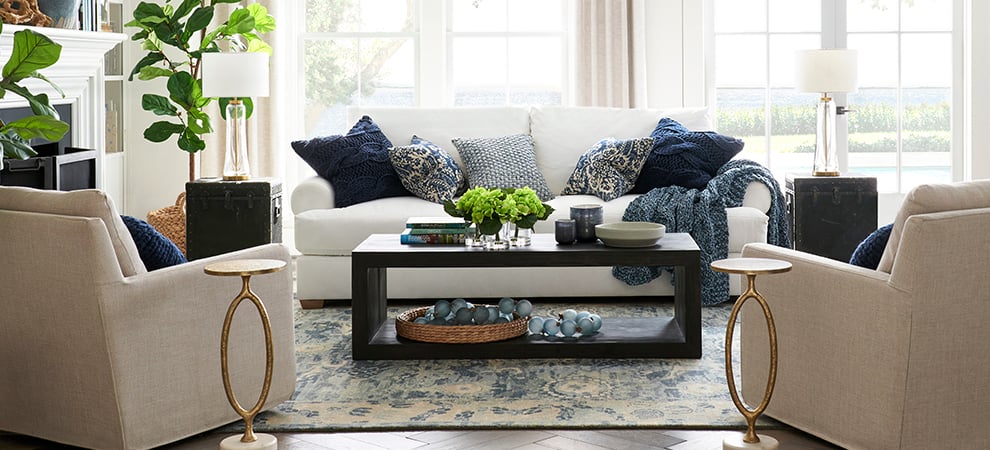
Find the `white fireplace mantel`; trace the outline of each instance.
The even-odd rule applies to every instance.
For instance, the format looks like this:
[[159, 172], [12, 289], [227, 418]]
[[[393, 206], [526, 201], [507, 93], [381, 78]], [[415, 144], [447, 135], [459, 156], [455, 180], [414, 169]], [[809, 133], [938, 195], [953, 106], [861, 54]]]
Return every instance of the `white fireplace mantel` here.
[[[53, 66], [40, 70], [41, 74], [58, 86], [65, 93], [64, 98], [47, 83], [36, 79], [27, 79], [21, 83], [35, 93], [47, 93], [53, 104], [72, 104], [72, 118], [61, 118], [71, 124], [72, 142], [75, 147], [97, 149], [99, 156], [97, 166], [97, 186], [102, 187], [104, 179], [103, 172], [103, 159], [105, 144], [105, 96], [103, 68], [105, 53], [128, 37], [122, 33], [94, 32], [53, 28], [18, 26], [5, 24], [0, 35], [0, 67], [7, 62], [11, 54], [14, 32], [28, 28], [45, 35], [62, 46], [60, 58]], [[27, 102], [17, 95], [8, 94], [0, 102], [0, 108], [27, 106]]]

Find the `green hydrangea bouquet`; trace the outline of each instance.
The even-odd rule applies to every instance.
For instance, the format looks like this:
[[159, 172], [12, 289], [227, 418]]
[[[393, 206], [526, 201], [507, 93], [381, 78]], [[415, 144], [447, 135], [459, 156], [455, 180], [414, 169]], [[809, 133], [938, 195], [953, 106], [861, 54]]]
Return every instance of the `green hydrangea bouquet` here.
[[541, 201], [534, 190], [528, 187], [516, 188], [494, 188], [476, 187], [467, 191], [458, 199], [456, 203], [451, 200], [444, 200], [444, 209], [449, 215], [462, 218], [466, 221], [476, 224], [479, 234], [492, 235], [498, 233], [504, 223], [514, 223], [518, 229], [531, 229], [537, 221], [547, 219], [554, 209]]

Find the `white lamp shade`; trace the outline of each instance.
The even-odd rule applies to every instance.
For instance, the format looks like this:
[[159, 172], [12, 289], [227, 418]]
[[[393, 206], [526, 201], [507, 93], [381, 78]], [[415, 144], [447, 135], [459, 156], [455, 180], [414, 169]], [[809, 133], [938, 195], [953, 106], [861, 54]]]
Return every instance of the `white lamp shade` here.
[[857, 89], [858, 75], [858, 59], [856, 50], [842, 49], [817, 49], [815, 50], [801, 50], [796, 53], [795, 59], [796, 87], [798, 91], [824, 93], [853, 92]]
[[269, 96], [269, 57], [267, 53], [253, 52], [223, 52], [219, 53], [203, 53], [201, 62], [202, 88], [204, 97], [223, 97], [228, 98], [265, 97]]

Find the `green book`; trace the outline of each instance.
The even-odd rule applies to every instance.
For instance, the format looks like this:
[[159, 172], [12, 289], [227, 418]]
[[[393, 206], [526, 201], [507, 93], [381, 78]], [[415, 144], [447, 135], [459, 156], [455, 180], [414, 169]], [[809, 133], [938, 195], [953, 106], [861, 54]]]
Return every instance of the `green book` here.
[[406, 228], [429, 228], [433, 229], [442, 228], [453, 228], [464, 229], [471, 225], [461, 218], [446, 216], [439, 216], [437, 217], [410, 217], [406, 223]]

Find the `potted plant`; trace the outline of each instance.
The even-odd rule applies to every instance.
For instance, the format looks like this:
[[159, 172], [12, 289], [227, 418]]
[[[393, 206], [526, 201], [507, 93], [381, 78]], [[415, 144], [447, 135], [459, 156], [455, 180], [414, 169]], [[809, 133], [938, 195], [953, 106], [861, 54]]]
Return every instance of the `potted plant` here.
[[[128, 79], [151, 80], [162, 77], [167, 78], [167, 95], [143, 94], [142, 109], [170, 119], [153, 122], [144, 132], [144, 138], [152, 142], [163, 142], [174, 135], [178, 136], [177, 144], [180, 149], [189, 153], [189, 181], [196, 179], [194, 154], [206, 148], [202, 135], [213, 132], [210, 116], [204, 111], [214, 99], [202, 95], [200, 64], [203, 53], [222, 51], [218, 43], [227, 42], [234, 50], [271, 53], [272, 49], [259, 35], [275, 30], [275, 21], [264, 6], [255, 3], [233, 10], [227, 20], [210, 30], [216, 11], [216, 5], [238, 3], [240, 0], [177, 0], [175, 5], [171, 0], [166, 0], [164, 5], [142, 2], [135, 7], [133, 19], [124, 26], [140, 28], [131, 39], [139, 42], [147, 54], [135, 64]], [[247, 116], [253, 112], [253, 104], [250, 98], [243, 98]], [[230, 99], [218, 99], [222, 116]]]
[[[504, 248], [509, 245], [510, 233], [515, 241], [515, 245], [522, 246], [529, 245], [528, 235], [537, 221], [547, 219], [554, 209], [540, 200], [534, 190], [528, 187], [518, 188], [495, 188], [475, 187], [464, 193], [456, 203], [449, 199], [444, 201], [444, 209], [449, 215], [462, 218], [466, 221], [476, 224], [478, 235], [490, 237], [486, 247], [497, 248]], [[503, 227], [506, 223], [514, 225], [514, 230], [505, 230], [505, 239], [503, 239]]]
[[[0, 122], [0, 143], [3, 158], [26, 159], [37, 154], [30, 145], [30, 140], [38, 137], [53, 141], [59, 141], [69, 129], [68, 124], [60, 120], [58, 114], [51, 104], [47, 94], [34, 94], [19, 83], [28, 78], [39, 79], [48, 83], [60, 94], [64, 95], [60, 89], [38, 71], [52, 65], [59, 60], [62, 47], [44, 35], [30, 29], [23, 29], [14, 33], [11, 54], [3, 67], [0, 82], [0, 98], [9, 91], [25, 99], [34, 114], [8, 123]], [[2, 159], [0, 159], [0, 168], [2, 168]]]

